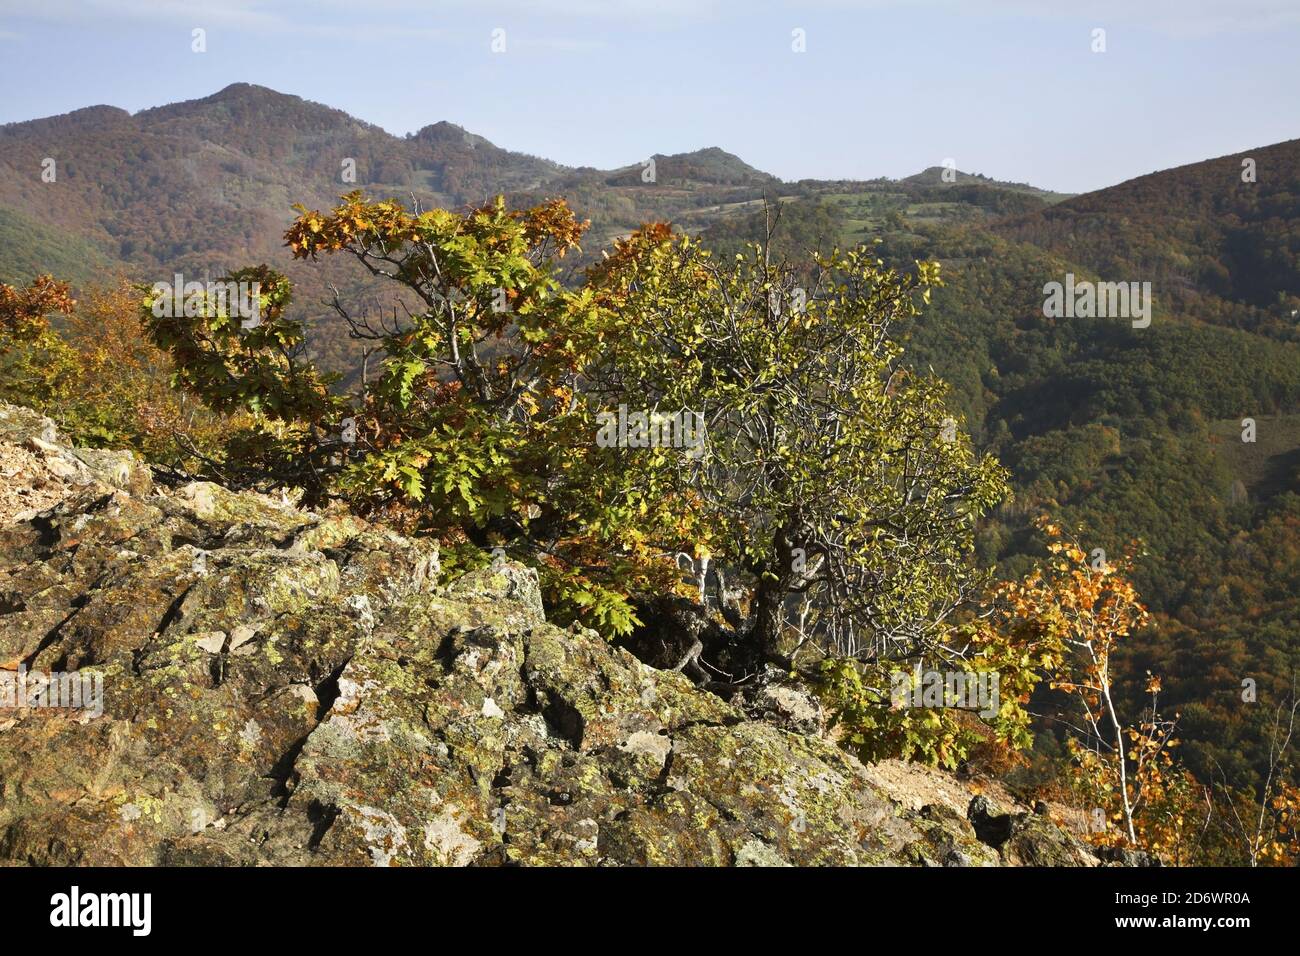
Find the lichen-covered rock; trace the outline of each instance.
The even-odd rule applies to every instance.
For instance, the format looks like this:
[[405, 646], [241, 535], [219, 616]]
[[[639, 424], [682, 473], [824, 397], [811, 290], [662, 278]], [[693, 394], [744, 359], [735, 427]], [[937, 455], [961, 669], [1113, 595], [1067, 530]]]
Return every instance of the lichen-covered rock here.
[[28, 517], [65, 497], [70, 489], [101, 488], [105, 489], [120, 488], [138, 495], [147, 494], [153, 484], [149, 469], [129, 452], [71, 448], [51, 420], [30, 410], [0, 403], [0, 524], [7, 524], [19, 516]]
[[816, 735], [826, 732], [826, 716], [820, 702], [809, 691], [786, 682], [774, 682], [765, 685], [759, 692], [752, 711], [770, 722], [803, 734]]
[[197, 483], [177, 489], [157, 488], [130, 454], [70, 450], [49, 422], [24, 410], [0, 408], [0, 449], [21, 447], [51, 463], [45, 507], [0, 516], [0, 665], [11, 677], [61, 673], [103, 682], [99, 707], [0, 709], [0, 862], [37, 864], [364, 865], [988, 865], [1003, 862], [1088, 863], [1052, 849], [1069, 841], [1046, 820], [1020, 826], [993, 848], [974, 823], [940, 806], [916, 809], [870, 780], [858, 761], [819, 734], [817, 706], [792, 687], [773, 690], [770, 721], [754, 719], [675, 672], [654, 669], [589, 632], [547, 624], [535, 572], [507, 562], [441, 582], [437, 548], [337, 511], [313, 514], [278, 499]]

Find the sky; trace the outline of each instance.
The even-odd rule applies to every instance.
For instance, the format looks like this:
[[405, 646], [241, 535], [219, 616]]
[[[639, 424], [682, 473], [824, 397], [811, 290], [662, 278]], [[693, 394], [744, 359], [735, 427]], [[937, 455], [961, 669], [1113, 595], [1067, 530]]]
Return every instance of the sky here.
[[[209, 95], [233, 82], [251, 82], [333, 106], [398, 135], [447, 119], [504, 147], [576, 166], [621, 167], [651, 156], [718, 146], [783, 179], [902, 177], [951, 159], [960, 170], [1068, 192], [1090, 191], [1150, 172], [1300, 137], [1300, 0], [644, 0], [0, 0], [0, 124], [101, 104], [140, 109]], [[204, 30], [205, 53], [193, 50], [195, 29]]]

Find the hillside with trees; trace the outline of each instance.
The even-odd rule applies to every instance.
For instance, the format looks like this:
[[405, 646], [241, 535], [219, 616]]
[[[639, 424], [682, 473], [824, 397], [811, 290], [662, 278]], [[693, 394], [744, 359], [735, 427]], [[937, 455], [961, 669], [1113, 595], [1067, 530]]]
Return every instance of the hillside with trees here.
[[[1186, 862], [1293, 862], [1294, 773], [1278, 757], [1300, 657], [1300, 354], [1295, 222], [1300, 140], [1169, 171], [1075, 198], [962, 172], [948, 183], [937, 168], [904, 180], [781, 182], [718, 148], [636, 162], [617, 170], [573, 169], [503, 149], [446, 122], [402, 139], [321, 105], [239, 83], [209, 98], [133, 114], [103, 106], [0, 129], [0, 401], [39, 409], [84, 445], [136, 449], [166, 482], [210, 481], [235, 492], [288, 494], [308, 507], [345, 506], [362, 519], [437, 545], [448, 581], [508, 562], [533, 573], [550, 622], [604, 638], [713, 695], [753, 708], [762, 689], [787, 680], [816, 697], [840, 746], [866, 761], [908, 758], [972, 772], [993, 767], [1018, 789], [1105, 816], [1094, 840]], [[1151, 282], [1152, 323], [1046, 315], [1043, 286], [1070, 273], [1085, 281]], [[1002, 705], [978, 719], [966, 709], [891, 706], [891, 681], [915, 668], [917, 683], [929, 672], [1001, 674]], [[178, 314], [150, 286], [179, 272], [258, 287], [255, 325], [206, 293]], [[1209, 803], [1215, 822], [1194, 835], [1171, 823]], [[1269, 826], [1240, 827], [1252, 807]]]

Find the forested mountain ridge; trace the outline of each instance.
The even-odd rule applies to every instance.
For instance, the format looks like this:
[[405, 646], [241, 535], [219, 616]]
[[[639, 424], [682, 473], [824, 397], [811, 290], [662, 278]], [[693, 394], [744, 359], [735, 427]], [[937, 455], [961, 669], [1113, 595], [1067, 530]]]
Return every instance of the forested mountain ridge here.
[[[403, 139], [330, 108], [249, 84], [235, 84], [209, 97], [132, 113], [110, 107], [93, 107], [61, 116], [0, 127], [0, 162], [8, 171], [0, 190], [0, 205], [99, 242], [104, 253], [131, 265], [173, 264], [182, 259], [246, 256], [278, 251], [282, 228], [292, 217], [292, 202], [328, 204], [341, 192], [356, 187], [415, 193], [427, 201], [455, 205], [479, 201], [485, 193], [532, 186], [561, 170], [555, 163], [502, 150], [447, 123], [431, 126]], [[54, 182], [41, 181], [42, 162], [54, 160]]]
[[[716, 147], [687, 154], [655, 157], [654, 178], [643, 180], [644, 162], [616, 170], [575, 169], [504, 149], [447, 121], [434, 123], [402, 138], [331, 108], [250, 84], [235, 84], [209, 97], [130, 113], [110, 106], [93, 106], [60, 116], [0, 126], [0, 167], [7, 169], [0, 190], [0, 208], [94, 240], [105, 255], [132, 267], [200, 256], [236, 256], [275, 251], [282, 244], [277, 227], [292, 219], [291, 203], [328, 205], [349, 188], [417, 198], [422, 202], [456, 208], [477, 204], [495, 193], [577, 192], [661, 185], [663, 192], [707, 192], [714, 202], [734, 201], [734, 190], [778, 183]], [[655, 204], [642, 198], [628, 205], [629, 224]], [[0, 250], [0, 271], [13, 272], [8, 249]], [[54, 160], [54, 181], [40, 178], [47, 158]]]
[[1050, 250], [1107, 277], [1137, 277], [1158, 284], [1168, 313], [1251, 330], [1291, 340], [1298, 338], [1296, 315], [1300, 302], [1300, 140], [1292, 140], [1147, 175], [996, 224], [996, 233]]
[[[699, 227], [779, 189], [779, 181], [715, 147], [677, 155], [658, 155], [613, 171], [573, 168], [502, 148], [447, 121], [434, 123], [401, 138], [333, 108], [242, 82], [208, 97], [130, 113], [112, 106], [93, 106], [64, 115], [0, 126], [0, 281], [24, 281], [41, 271], [55, 271], [81, 285], [115, 272], [149, 281], [178, 272], [204, 275], [264, 260], [295, 279], [299, 308], [318, 321], [330, 315], [323, 304], [331, 281], [349, 295], [364, 296], [368, 285], [342, 269], [305, 270], [289, 256], [281, 238], [297, 203], [326, 209], [353, 188], [430, 206], [465, 209], [503, 192], [520, 204], [563, 194], [594, 225], [589, 239], [593, 251], [649, 219], [668, 218]], [[340, 329], [322, 326], [312, 345], [324, 363], [346, 374], [355, 370], [360, 357]]]

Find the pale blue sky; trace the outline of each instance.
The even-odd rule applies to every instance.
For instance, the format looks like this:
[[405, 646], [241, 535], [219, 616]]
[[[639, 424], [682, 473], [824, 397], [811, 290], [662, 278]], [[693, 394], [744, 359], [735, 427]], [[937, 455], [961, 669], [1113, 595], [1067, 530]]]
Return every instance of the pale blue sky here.
[[[399, 135], [446, 118], [503, 146], [575, 165], [618, 167], [661, 154], [717, 145], [784, 179], [904, 176], [952, 157], [962, 170], [1069, 191], [1091, 190], [1148, 172], [1300, 136], [1300, 0], [803, 0], [311, 0], [0, 0], [0, 124], [105, 103], [134, 110], [210, 94], [234, 81], [252, 82], [335, 106]], [[190, 52], [193, 27], [207, 29], [207, 53]], [[1106, 29], [1106, 53], [1092, 53], [1092, 29]], [[807, 53], [792, 52], [791, 30], [805, 30]], [[506, 53], [489, 49], [495, 28], [505, 29]]]

